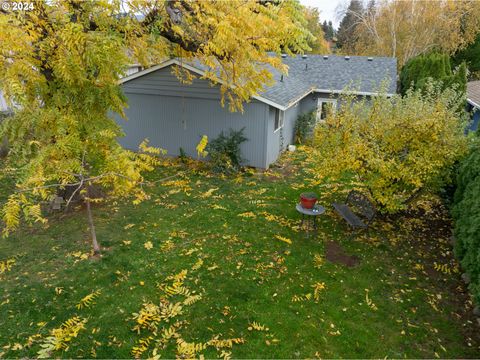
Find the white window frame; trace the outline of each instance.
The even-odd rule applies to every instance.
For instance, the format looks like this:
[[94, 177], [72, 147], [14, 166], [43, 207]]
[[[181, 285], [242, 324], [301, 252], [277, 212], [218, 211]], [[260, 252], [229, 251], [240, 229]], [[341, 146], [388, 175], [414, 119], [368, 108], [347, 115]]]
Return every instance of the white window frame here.
[[[284, 119], [285, 111], [283, 111], [279, 109], [275, 109], [274, 124], [274, 133], [280, 130], [284, 125]], [[275, 127], [277, 118], [277, 114], [278, 114], [279, 120], [279, 125], [276, 129]]]
[[326, 122], [324, 121], [326, 120], [321, 118], [322, 111], [322, 107], [323, 103], [332, 103], [333, 105], [333, 111], [335, 112], [337, 109], [337, 99], [332, 99], [318, 98], [317, 101], [316, 118], [316, 122], [319, 123]]

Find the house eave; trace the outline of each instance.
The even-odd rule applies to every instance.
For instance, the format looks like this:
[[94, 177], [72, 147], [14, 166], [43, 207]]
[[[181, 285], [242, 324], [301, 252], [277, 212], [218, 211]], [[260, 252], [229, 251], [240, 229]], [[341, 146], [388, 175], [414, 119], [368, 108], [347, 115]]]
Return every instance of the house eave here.
[[467, 98], [467, 102], [474, 107], [478, 109], [480, 109], [480, 104], [475, 102], [476, 101], [470, 100], [472, 99]]

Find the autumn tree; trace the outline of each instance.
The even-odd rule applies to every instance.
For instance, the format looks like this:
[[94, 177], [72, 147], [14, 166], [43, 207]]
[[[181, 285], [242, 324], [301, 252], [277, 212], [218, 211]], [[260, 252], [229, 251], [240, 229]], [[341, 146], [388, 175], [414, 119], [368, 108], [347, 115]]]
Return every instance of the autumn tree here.
[[16, 187], [3, 208], [4, 232], [6, 236], [22, 222], [45, 221], [40, 204], [47, 202], [63, 187], [73, 190], [66, 202], [79, 195], [86, 205], [94, 250], [99, 252], [90, 205], [94, 188], [100, 188], [105, 196], [133, 197], [135, 202], [145, 199], [147, 195], [142, 188], [144, 172], [154, 168], [159, 150], [142, 143], [139, 153], [122, 149], [117, 140], [123, 133], [113, 119], [112, 112], [122, 113], [127, 103], [117, 82], [131, 62], [149, 66], [171, 57], [196, 58], [211, 69], [203, 76], [214, 84], [222, 83], [222, 103], [226, 101], [232, 110], [241, 110], [241, 105], [272, 79], [272, 74], [259, 64], [267, 64], [283, 72], [287, 71], [279, 57], [266, 52], [300, 52], [308, 48], [306, 41], [309, 36], [299, 4], [295, 1], [270, 2], [244, 1], [219, 1], [213, 2], [120, 0], [102, 1], [54, 0], [33, 2], [33, 9], [18, 11], [0, 10], [0, 87], [10, 104], [15, 104], [15, 114], [2, 123], [0, 137], [7, 136], [10, 148], [5, 166], [15, 174]]
[[318, 9], [313, 7], [305, 7], [303, 11], [306, 22], [306, 27], [312, 36], [308, 42], [308, 44], [311, 48], [310, 52], [314, 54], [320, 54], [328, 52], [328, 46], [325, 39], [325, 35], [323, 27], [320, 21], [320, 14]]
[[449, 173], [453, 164], [465, 151], [464, 122], [454, 110], [454, 105], [458, 103], [460, 94], [452, 89], [443, 90], [440, 84], [430, 82], [424, 91], [410, 91], [403, 97], [396, 95], [390, 98], [384, 95], [375, 96], [370, 100], [364, 98], [359, 100], [352, 95], [345, 95], [340, 99], [344, 105], [335, 113], [330, 113], [325, 122], [317, 126], [314, 136], [314, 146], [310, 155], [311, 160], [315, 166], [311, 174], [319, 180], [336, 181], [344, 176], [362, 184], [370, 194], [382, 211], [391, 213], [404, 209], [422, 192], [435, 191], [449, 178]]
[[351, 48], [354, 54], [363, 55], [392, 56], [397, 58], [400, 68], [412, 57], [435, 50], [446, 53], [450, 55], [472, 43], [480, 29], [480, 1], [459, 1], [449, 0], [440, 2], [407, 0], [401, 1], [389, 1], [383, 0], [368, 6], [366, 10], [358, 9], [348, 9], [346, 15], [355, 26], [357, 38]]

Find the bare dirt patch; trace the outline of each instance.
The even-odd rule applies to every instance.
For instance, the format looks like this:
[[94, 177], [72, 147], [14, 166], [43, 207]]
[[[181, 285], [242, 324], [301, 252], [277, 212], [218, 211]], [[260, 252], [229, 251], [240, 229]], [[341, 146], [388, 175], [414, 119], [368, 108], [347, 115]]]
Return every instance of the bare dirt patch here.
[[342, 247], [336, 242], [332, 241], [328, 241], [325, 245], [326, 253], [326, 259], [333, 263], [344, 265], [348, 267], [355, 267], [360, 263], [360, 259], [356, 256], [348, 255]]

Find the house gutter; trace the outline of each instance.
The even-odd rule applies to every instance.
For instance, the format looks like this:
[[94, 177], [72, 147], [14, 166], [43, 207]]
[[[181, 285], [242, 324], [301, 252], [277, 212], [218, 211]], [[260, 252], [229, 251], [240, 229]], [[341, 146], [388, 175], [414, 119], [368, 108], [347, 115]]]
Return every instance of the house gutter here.
[[479, 104], [468, 98], [467, 97], [467, 102], [474, 107], [480, 110], [480, 104]]

